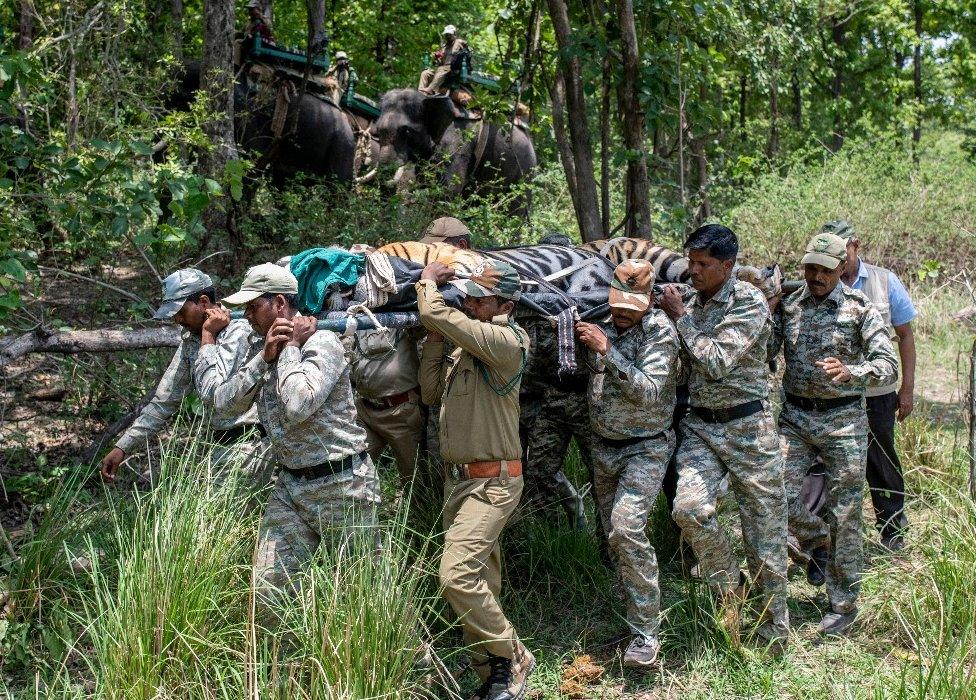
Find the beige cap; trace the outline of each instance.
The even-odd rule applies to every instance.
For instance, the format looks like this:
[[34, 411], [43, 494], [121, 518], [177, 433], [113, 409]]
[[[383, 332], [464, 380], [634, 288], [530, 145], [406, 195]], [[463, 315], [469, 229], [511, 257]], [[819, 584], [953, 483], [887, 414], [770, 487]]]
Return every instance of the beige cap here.
[[817, 264], [832, 270], [846, 260], [846, 240], [836, 235], [829, 233], [819, 233], [811, 239], [806, 249], [805, 254], [801, 260], [801, 264]]
[[470, 232], [466, 225], [458, 219], [453, 217], [442, 217], [433, 221], [428, 227], [419, 242], [426, 244], [440, 243], [452, 238], [466, 236], [470, 236]]
[[638, 311], [645, 311], [650, 305], [650, 296], [655, 278], [655, 270], [649, 261], [636, 259], [629, 259], [622, 262], [615, 268], [608, 296], [608, 304], [612, 307], [623, 308]]
[[223, 299], [223, 303], [230, 305], [243, 305], [266, 293], [279, 294], [298, 294], [298, 282], [294, 275], [284, 267], [271, 263], [265, 263], [249, 268], [245, 276], [239, 291]]

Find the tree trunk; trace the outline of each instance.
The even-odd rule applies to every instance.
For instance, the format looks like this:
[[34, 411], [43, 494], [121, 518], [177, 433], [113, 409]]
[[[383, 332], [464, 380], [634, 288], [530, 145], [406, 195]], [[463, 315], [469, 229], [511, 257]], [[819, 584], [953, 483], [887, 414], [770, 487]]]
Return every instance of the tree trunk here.
[[914, 124], [912, 135], [912, 154], [913, 162], [917, 165], [919, 161], [918, 147], [921, 138], [922, 122], [922, 103], [923, 99], [922, 90], [922, 35], [924, 12], [921, 0], [913, 0], [914, 25], [916, 42], [914, 47], [913, 68], [913, 81], [915, 104]]
[[802, 93], [799, 78], [798, 71], [794, 69], [791, 80], [792, 112], [792, 119], [793, 127], [797, 130], [802, 129], [802, 118], [803, 104]]
[[832, 20], [831, 35], [838, 54], [833, 60], [834, 66], [834, 72], [832, 77], [830, 94], [834, 113], [830, 150], [835, 153], [841, 149], [843, 145], [846, 131], [845, 124], [845, 115], [841, 109], [841, 99], [843, 92], [845, 77], [844, 69], [847, 62], [846, 47], [849, 18]]
[[[204, 175], [217, 181], [222, 181], [226, 164], [237, 157], [237, 149], [235, 144], [233, 90], [234, 81], [233, 60], [233, 46], [235, 23], [233, 0], [204, 0], [204, 15], [203, 57], [201, 67], [201, 87], [207, 96], [213, 117], [203, 127], [211, 142], [211, 148], [200, 157], [201, 168]], [[231, 234], [231, 244], [240, 252], [231, 214], [233, 208], [226, 197], [221, 201], [213, 201], [204, 213], [203, 222], [209, 236], [222, 229]]]
[[609, 79], [611, 68], [609, 56], [604, 59], [604, 78], [602, 86], [600, 117], [601, 145], [600, 166], [600, 173], [601, 179], [600, 190], [602, 237], [608, 239], [610, 228], [610, 127], [610, 102], [611, 80]]
[[770, 64], [770, 92], [769, 96], [770, 126], [769, 136], [767, 144], [767, 157], [771, 160], [775, 159], [778, 154], [780, 147], [780, 138], [778, 116], [779, 118], [778, 85], [779, 57], [777, 49], [773, 48]]
[[557, 66], [549, 87], [554, 134], [557, 146], [563, 166], [569, 192], [577, 221], [581, 220], [582, 216], [580, 210], [580, 197], [578, 191], [575, 164], [569, 138], [566, 132], [565, 118], [565, 85]]
[[566, 109], [575, 172], [576, 188], [579, 200], [577, 210], [578, 225], [584, 242], [600, 239], [602, 233], [594, 174], [592, 149], [582, 83], [580, 60], [574, 53], [575, 49], [565, 0], [547, 0], [559, 50], [560, 69], [556, 75], [561, 77], [565, 85]]
[[309, 44], [320, 40], [325, 34], [325, 4], [324, 0], [306, 0], [307, 6], [309, 30]]
[[22, 51], [26, 51], [30, 49], [33, 43], [35, 19], [35, 12], [32, 0], [20, 0], [18, 16], [18, 31], [17, 48]]
[[173, 53], [178, 62], [181, 62], [183, 58], [183, 4], [182, 0], [170, 0], [170, 7], [172, 26], [172, 31]]
[[739, 107], [738, 114], [739, 118], [738, 125], [740, 130], [745, 128], [747, 92], [747, 77], [745, 73], [740, 74], [739, 89]]
[[648, 199], [650, 185], [647, 168], [647, 158], [645, 150], [644, 115], [639, 100], [640, 57], [637, 38], [632, 0], [617, 0], [618, 18], [621, 36], [623, 64], [622, 79], [618, 85], [618, 101], [624, 142], [628, 152], [626, 184], [627, 217], [626, 236], [651, 239], [650, 205]]
[[86, 352], [109, 352], [160, 347], [175, 347], [179, 344], [180, 334], [175, 325], [133, 330], [104, 330], [76, 331], [57, 333], [42, 327], [11, 340], [0, 347], [0, 370], [19, 358], [31, 353], [40, 352], [66, 354]]

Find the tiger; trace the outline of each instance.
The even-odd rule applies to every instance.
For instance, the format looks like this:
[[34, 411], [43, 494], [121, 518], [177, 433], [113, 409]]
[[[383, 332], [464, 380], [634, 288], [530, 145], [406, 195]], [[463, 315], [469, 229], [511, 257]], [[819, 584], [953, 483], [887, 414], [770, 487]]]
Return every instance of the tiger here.
[[[690, 278], [687, 258], [675, 252], [644, 239], [619, 237], [607, 240], [598, 240], [583, 244], [579, 248], [600, 253], [616, 266], [627, 259], [637, 259], [649, 261], [655, 268], [657, 283], [677, 282], [687, 284]], [[753, 284], [769, 299], [782, 294], [782, 274], [779, 264], [774, 264], [761, 268], [748, 265], [737, 265], [735, 269], [736, 278]]]
[[616, 266], [628, 259], [636, 259], [648, 261], [654, 266], [657, 283], [687, 283], [689, 279], [687, 259], [678, 253], [645, 239], [622, 237], [610, 238], [585, 243], [576, 247], [589, 251], [595, 252], [607, 258]]
[[373, 250], [371, 254], [381, 254], [399, 258], [419, 264], [425, 267], [432, 262], [442, 262], [461, 272], [470, 272], [480, 265], [484, 263], [484, 257], [474, 250], [460, 249], [446, 243], [438, 243], [428, 244], [412, 241], [389, 243]]

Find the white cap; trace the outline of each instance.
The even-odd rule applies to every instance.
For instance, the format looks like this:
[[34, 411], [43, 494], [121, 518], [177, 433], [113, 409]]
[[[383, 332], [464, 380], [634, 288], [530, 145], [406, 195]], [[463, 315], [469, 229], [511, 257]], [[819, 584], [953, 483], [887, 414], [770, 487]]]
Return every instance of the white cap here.
[[442, 30], [442, 35], [456, 35], [457, 31], [456, 27], [451, 24], [445, 26], [443, 32]]
[[347, 59], [348, 57], [345, 51], [337, 51], [335, 54], [335, 58], [336, 60], [343, 59]]

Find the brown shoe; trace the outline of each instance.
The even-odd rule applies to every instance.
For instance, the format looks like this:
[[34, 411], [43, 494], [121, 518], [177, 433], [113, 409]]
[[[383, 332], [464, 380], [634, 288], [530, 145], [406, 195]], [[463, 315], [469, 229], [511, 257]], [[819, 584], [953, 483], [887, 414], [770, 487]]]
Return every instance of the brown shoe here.
[[657, 668], [660, 645], [657, 639], [648, 639], [640, 635], [636, 635], [624, 653], [622, 662], [625, 667], [647, 671]]

